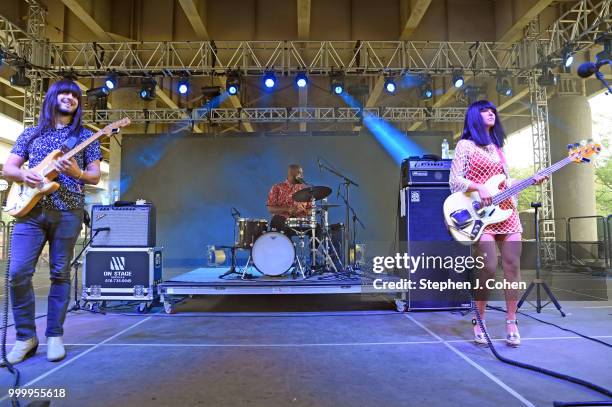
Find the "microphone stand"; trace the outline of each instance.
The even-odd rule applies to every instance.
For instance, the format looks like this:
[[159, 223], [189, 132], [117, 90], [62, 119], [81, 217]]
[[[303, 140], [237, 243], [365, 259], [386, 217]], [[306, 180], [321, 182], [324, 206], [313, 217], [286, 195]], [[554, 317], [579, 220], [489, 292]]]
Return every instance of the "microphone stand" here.
[[357, 258], [356, 253], [356, 245], [357, 227], [357, 223], [365, 230], [366, 230], [365, 226], [357, 215], [354, 209], [348, 202], [345, 198], [343, 194], [339, 194], [340, 199], [341, 198], [352, 214], [352, 223], [353, 221], [352, 230], [352, 240], [353, 244], [349, 248], [349, 256], [345, 260], [345, 264], [349, 265], [350, 255], [350, 249], [353, 248], [354, 257], [353, 261], [350, 265], [355, 269], [359, 269], [356, 259]]
[[351, 185], [355, 185], [353, 186], [358, 187], [360, 186], [352, 180], [339, 172], [323, 163], [319, 160], [318, 164], [319, 164], [320, 169], [324, 169], [342, 179], [343, 181], [341, 185], [344, 185], [344, 200], [346, 205], [345, 214], [345, 228], [344, 235], [345, 245], [344, 249], [345, 255], [345, 261], [348, 265], [348, 261], [350, 258], [350, 247], [352, 246], [352, 242], [350, 242], [351, 235], [350, 232], [350, 209], [349, 190]]
[[[72, 262], [70, 266], [74, 271], [74, 306], [67, 311], [68, 312], [76, 311], [86, 309], [81, 307], [78, 297], [78, 276], [79, 260], [86, 249], [88, 248], [95, 238], [102, 230], [95, 230], [93, 235], [83, 246], [78, 254]], [[96, 313], [94, 310], [90, 312]]]

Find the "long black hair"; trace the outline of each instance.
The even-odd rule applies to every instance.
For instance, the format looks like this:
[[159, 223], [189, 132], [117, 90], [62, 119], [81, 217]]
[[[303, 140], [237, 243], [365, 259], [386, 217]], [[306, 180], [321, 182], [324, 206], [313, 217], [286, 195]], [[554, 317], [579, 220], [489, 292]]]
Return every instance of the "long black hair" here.
[[[503, 147], [505, 140], [505, 132], [498, 115], [496, 106], [487, 100], [480, 100], [471, 104], [467, 110], [464, 122], [464, 127], [461, 139], [465, 139], [472, 140], [476, 145], [483, 146], [492, 143], [500, 148]], [[490, 108], [495, 114], [495, 125], [489, 129], [485, 126], [480, 113]]]
[[69, 125], [71, 135], [78, 135], [82, 128], [82, 116], [83, 112], [82, 99], [82, 92], [78, 85], [73, 81], [69, 79], [62, 79], [53, 83], [49, 88], [45, 96], [40, 112], [38, 124], [33, 136], [30, 141], [39, 136], [46, 130], [55, 129], [58, 111], [58, 95], [64, 93], [70, 93], [78, 100], [78, 104], [77, 108], [73, 114], [72, 120]]

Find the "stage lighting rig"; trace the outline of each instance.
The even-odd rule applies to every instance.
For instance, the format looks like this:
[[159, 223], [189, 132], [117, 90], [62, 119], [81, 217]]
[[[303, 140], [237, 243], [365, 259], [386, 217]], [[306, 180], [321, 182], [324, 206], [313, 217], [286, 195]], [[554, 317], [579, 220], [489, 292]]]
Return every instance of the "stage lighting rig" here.
[[27, 77], [26, 73], [26, 69], [24, 65], [22, 65], [17, 67], [17, 69], [16, 73], [11, 76], [10, 79], [10, 83], [12, 86], [23, 87], [29, 87], [31, 84], [31, 80]]
[[421, 99], [430, 99], [433, 97], [432, 80], [431, 76], [427, 75], [425, 75], [421, 77], [420, 91], [420, 95]]
[[118, 81], [117, 74], [115, 73], [111, 73], [106, 77], [105, 81], [105, 85], [107, 89], [112, 91], [112, 90], [116, 89], [118, 85]]
[[86, 91], [86, 97], [88, 105], [92, 107], [94, 111], [95, 110], [107, 110], [107, 105], [108, 95], [111, 91], [105, 86], [101, 86], [103, 87], [94, 88]]
[[397, 86], [393, 78], [389, 77], [385, 79], [384, 88], [387, 93], [393, 94], [396, 92], [397, 88]]
[[478, 86], [469, 85], [464, 88], [463, 92], [467, 100], [468, 104], [471, 104], [478, 100], [482, 98], [486, 98], [486, 88]]
[[239, 73], [235, 71], [231, 72], [229, 72], [226, 77], [226, 90], [229, 95], [236, 95], [239, 93], [240, 87], [241, 82]]
[[575, 50], [573, 45], [569, 44], [567, 44], [563, 49], [561, 53], [562, 57], [563, 65], [566, 69], [570, 68], [574, 61]]
[[156, 86], [157, 84], [155, 80], [151, 78], [143, 78], [141, 82], [141, 89], [139, 93], [141, 99], [148, 101], [154, 100], [156, 96]]
[[265, 88], [270, 89], [274, 88], [276, 84], [277, 79], [275, 73], [272, 71], [266, 71], [264, 74], [263, 81]]
[[306, 72], [299, 72], [296, 74], [295, 81], [295, 82], [298, 88], [305, 88], [308, 84], [308, 78]]
[[496, 90], [500, 95], [508, 97], [512, 96], [513, 91], [508, 73], [498, 73], [497, 78], [496, 86]]
[[544, 66], [542, 69], [542, 74], [538, 77], [537, 81], [540, 86], [556, 86], [558, 81], [558, 78], [553, 72], [550, 66]]
[[343, 93], [345, 88], [344, 81], [344, 74], [341, 72], [334, 72], [330, 74], [330, 88], [332, 93], [336, 95], [339, 95]]
[[189, 92], [190, 88], [190, 82], [188, 78], [186, 77], [181, 77], [183, 78], [179, 79], [177, 89], [179, 94], [181, 95], [185, 95]]
[[458, 69], [453, 71], [452, 78], [452, 82], [454, 87], [459, 88], [463, 87], [465, 83], [463, 75], [463, 71], [460, 69]]

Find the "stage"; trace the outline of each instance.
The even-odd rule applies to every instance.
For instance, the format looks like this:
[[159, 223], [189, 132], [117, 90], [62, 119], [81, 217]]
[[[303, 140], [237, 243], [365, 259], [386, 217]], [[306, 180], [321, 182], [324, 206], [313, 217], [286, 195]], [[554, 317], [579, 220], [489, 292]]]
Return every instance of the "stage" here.
[[[457, 312], [396, 312], [391, 299], [380, 296], [318, 295], [220, 295], [189, 298], [177, 305], [177, 313], [169, 316], [158, 306], [146, 315], [135, 313], [132, 306], [109, 304], [106, 315], [81, 311], [68, 314], [65, 325], [66, 359], [55, 364], [45, 360], [44, 332], [45, 318], [37, 319], [38, 336], [42, 341], [36, 356], [18, 365], [23, 388], [66, 388], [68, 397], [51, 401], [51, 406], [134, 406], [203, 405], [216, 407], [259, 406], [333, 407], [416, 406], [443, 407], [460, 400], [477, 406], [551, 406], [553, 400], [602, 400], [603, 396], [578, 386], [501, 363], [488, 350], [473, 343], [470, 316]], [[499, 352], [504, 356], [579, 377], [605, 387], [612, 387], [612, 378], [609, 373], [610, 348], [519, 315], [523, 343], [517, 350], [504, 344], [504, 313], [488, 310], [487, 324]], [[568, 316], [563, 319], [551, 305], [538, 315], [529, 305], [522, 308], [526, 313], [608, 342], [612, 342], [612, 301], [597, 299], [601, 293], [579, 288], [575, 294], [577, 300], [561, 302]], [[37, 316], [45, 314], [48, 289], [48, 269], [38, 269], [34, 277]], [[13, 377], [4, 370], [0, 377], [0, 388], [12, 386]], [[12, 326], [8, 330], [8, 347], [12, 347], [14, 332]], [[184, 272], [168, 270], [168, 281]], [[3, 399], [0, 406], [9, 406], [9, 400]], [[33, 400], [21, 399], [23, 406]], [[562, 293], [553, 285], [555, 294]]]
[[[253, 267], [247, 267], [244, 280], [242, 276], [242, 268], [239, 269], [237, 274], [233, 274], [220, 278], [229, 269], [218, 267], [202, 267], [173, 277], [158, 286], [158, 292], [167, 313], [175, 313], [175, 303], [186, 297], [198, 295], [300, 295], [335, 294], [378, 294], [372, 287], [373, 279], [381, 277], [374, 274], [361, 271], [357, 273], [336, 273], [314, 274], [303, 279], [299, 272], [289, 273], [283, 276], [273, 277], [263, 275]], [[388, 275], [385, 279], [398, 279]]]

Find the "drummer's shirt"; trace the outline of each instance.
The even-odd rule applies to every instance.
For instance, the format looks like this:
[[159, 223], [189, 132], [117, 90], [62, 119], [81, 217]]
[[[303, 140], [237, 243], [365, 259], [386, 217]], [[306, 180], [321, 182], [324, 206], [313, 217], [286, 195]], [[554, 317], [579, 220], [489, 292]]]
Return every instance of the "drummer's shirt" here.
[[286, 206], [300, 209], [297, 215], [293, 215], [287, 212], [285, 213], [281, 213], [282, 216], [287, 217], [306, 217], [310, 216], [310, 211], [312, 208], [312, 203], [303, 203], [294, 201], [291, 195], [307, 186], [304, 184], [293, 184], [286, 180], [284, 182], [273, 185], [269, 193], [266, 205], [269, 206]]

